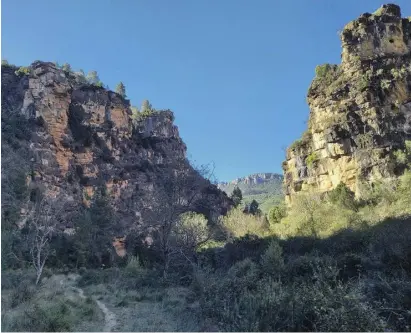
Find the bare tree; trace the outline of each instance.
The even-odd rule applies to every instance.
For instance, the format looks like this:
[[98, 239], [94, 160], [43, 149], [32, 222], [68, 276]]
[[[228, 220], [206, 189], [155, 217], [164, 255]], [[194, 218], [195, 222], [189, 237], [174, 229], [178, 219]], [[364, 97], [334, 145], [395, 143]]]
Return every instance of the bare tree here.
[[198, 207], [199, 201], [204, 195], [203, 191], [210, 184], [201, 176], [204, 170], [198, 170], [194, 171], [187, 160], [183, 159], [171, 168], [167, 168], [168, 172], [165, 172], [156, 185], [153, 195], [155, 199], [155, 203], [151, 211], [150, 218], [151, 222], [149, 227], [156, 232], [157, 238], [156, 244], [162, 257], [163, 265], [163, 276], [166, 277], [172, 259], [178, 254], [182, 254], [181, 246], [176, 239], [176, 227], [180, 220], [181, 215]]
[[63, 224], [67, 221], [69, 209], [68, 208], [68, 202], [63, 199], [62, 197], [55, 199], [44, 197], [35, 204], [30, 215], [29, 222], [29, 231], [28, 240], [31, 258], [31, 262], [36, 271], [36, 286], [40, 280], [44, 267], [50, 253], [50, 241], [52, 237], [58, 230], [58, 226]]

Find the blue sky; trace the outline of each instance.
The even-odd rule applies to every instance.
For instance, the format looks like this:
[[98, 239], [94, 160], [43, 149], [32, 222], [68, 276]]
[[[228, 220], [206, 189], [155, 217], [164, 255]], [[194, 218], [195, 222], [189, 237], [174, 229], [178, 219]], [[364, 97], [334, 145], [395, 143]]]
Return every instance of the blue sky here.
[[[113, 89], [119, 81], [123, 81], [132, 104], [140, 105], [143, 99], [149, 99], [155, 109], [168, 108], [174, 111], [181, 136], [187, 145], [189, 157], [198, 164], [214, 162], [216, 179], [223, 181], [258, 172], [281, 172], [281, 163], [285, 157], [284, 148], [297, 139], [304, 130], [309, 111], [305, 101], [307, 90], [314, 75], [315, 66], [322, 63], [339, 63], [341, 50], [338, 32], [344, 25], [364, 12], [373, 12], [382, 4], [382, 0], [298, 0], [120, 0], [2, 0], [2, 58], [18, 65], [26, 65], [37, 59], [46, 61], [69, 62], [74, 69], [97, 70], [102, 81]], [[411, 0], [391, 1], [401, 6], [403, 16], [411, 16]]]

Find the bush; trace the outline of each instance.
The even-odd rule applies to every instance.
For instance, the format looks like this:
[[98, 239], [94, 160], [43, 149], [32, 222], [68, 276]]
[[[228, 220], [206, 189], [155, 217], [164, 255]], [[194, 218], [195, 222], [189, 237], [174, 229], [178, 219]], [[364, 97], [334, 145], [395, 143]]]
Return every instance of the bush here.
[[341, 182], [337, 187], [330, 192], [329, 192], [328, 196], [331, 202], [345, 208], [352, 210], [357, 211], [357, 203], [355, 199], [355, 193], [348, 188], [345, 184]]
[[307, 167], [311, 169], [316, 161], [318, 161], [318, 154], [316, 152], [312, 152], [306, 157], [305, 162], [307, 166]]
[[287, 213], [287, 210], [284, 204], [280, 204], [271, 208], [268, 214], [268, 218], [270, 225], [278, 223], [280, 223], [283, 218], [286, 217]]
[[13, 308], [21, 304], [22, 303], [29, 301], [34, 295], [36, 291], [36, 289], [33, 283], [26, 280], [25, 281], [21, 281], [18, 286], [14, 289], [12, 291], [10, 298], [11, 301], [10, 306]]
[[282, 256], [282, 248], [277, 241], [271, 241], [268, 247], [261, 257], [260, 263], [262, 268], [263, 272], [270, 275], [276, 275], [282, 271], [284, 267], [284, 260]]
[[19, 68], [19, 69], [15, 71], [15, 73], [18, 77], [19, 76], [29, 75], [31, 71], [30, 67], [26, 67], [22, 66], [20, 67]]
[[236, 208], [231, 210], [226, 216], [220, 218], [221, 223], [226, 230], [229, 237], [241, 237], [247, 234], [251, 234], [258, 235], [262, 236], [268, 232], [268, 226], [263, 217], [261, 217], [243, 213], [240, 208]]
[[319, 78], [324, 78], [332, 72], [334, 72], [337, 68], [338, 67], [337, 65], [323, 64], [324, 65], [320, 65], [316, 66], [315, 71], [316, 77]]

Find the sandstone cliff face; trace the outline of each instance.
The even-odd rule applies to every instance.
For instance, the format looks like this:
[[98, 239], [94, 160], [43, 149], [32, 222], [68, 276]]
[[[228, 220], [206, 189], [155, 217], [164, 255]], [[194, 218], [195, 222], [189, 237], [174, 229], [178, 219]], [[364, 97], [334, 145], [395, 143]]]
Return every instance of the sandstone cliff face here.
[[[73, 73], [64, 72], [51, 63], [35, 62], [30, 67], [30, 74], [17, 76], [14, 68], [3, 66], [2, 71], [2, 95], [3, 107], [12, 112], [20, 112], [35, 123], [29, 144], [31, 157], [31, 178], [29, 182], [43, 185], [47, 196], [56, 196], [61, 194], [72, 200], [88, 205], [100, 186], [105, 186], [111, 202], [121, 221], [123, 236], [129, 230], [138, 228], [145, 223], [145, 213], [149, 212], [154, 199], [153, 194], [165, 170], [169, 171], [179, 167], [176, 161], [182, 160], [203, 185], [201, 196], [202, 203], [207, 202], [207, 207], [200, 205], [194, 209], [213, 219], [227, 211], [231, 203], [227, 196], [189, 167], [186, 158], [186, 147], [179, 136], [178, 128], [173, 124], [174, 117], [171, 111], [157, 112], [133, 124], [129, 102], [114, 92], [84, 83]], [[66, 228], [74, 227], [68, 224]]]
[[288, 148], [286, 160], [283, 164], [286, 199], [291, 200], [295, 193], [309, 191], [324, 192], [332, 190], [342, 181], [359, 195], [359, 183], [364, 180], [371, 181], [382, 178], [394, 177], [402, 172], [404, 167], [395, 158], [395, 151], [404, 149], [405, 141], [411, 139], [411, 18], [401, 18], [400, 8], [395, 5], [385, 5], [373, 14], [365, 14], [346, 25], [341, 34], [342, 46], [342, 63], [338, 65], [323, 65], [316, 68], [316, 77], [309, 88], [307, 100], [310, 108], [308, 128], [301, 138]]

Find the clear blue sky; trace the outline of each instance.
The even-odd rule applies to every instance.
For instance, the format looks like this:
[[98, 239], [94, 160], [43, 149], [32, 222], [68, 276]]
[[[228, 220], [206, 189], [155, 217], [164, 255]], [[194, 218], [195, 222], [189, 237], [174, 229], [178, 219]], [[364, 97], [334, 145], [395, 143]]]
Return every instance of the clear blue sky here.
[[[37, 59], [46, 61], [69, 62], [74, 69], [97, 70], [103, 82], [113, 89], [120, 80], [124, 82], [132, 104], [140, 105], [143, 99], [149, 99], [155, 108], [169, 108], [174, 111], [181, 136], [188, 146], [188, 154], [197, 164], [215, 162], [215, 176], [220, 180], [227, 180], [257, 172], [281, 172], [281, 163], [285, 157], [284, 148], [300, 136], [304, 129], [309, 114], [305, 99], [316, 65], [327, 62], [339, 64], [341, 48], [337, 33], [344, 25], [364, 12], [373, 12], [382, 4], [382, 0], [293, 0], [69, 0], [2, 0], [2, 58], [18, 65], [26, 65]], [[411, 0], [392, 1], [402, 7], [403, 16], [411, 16]]]

